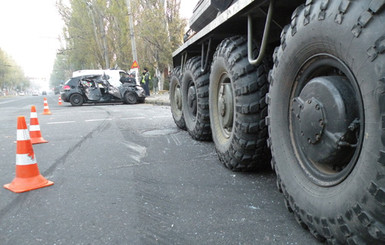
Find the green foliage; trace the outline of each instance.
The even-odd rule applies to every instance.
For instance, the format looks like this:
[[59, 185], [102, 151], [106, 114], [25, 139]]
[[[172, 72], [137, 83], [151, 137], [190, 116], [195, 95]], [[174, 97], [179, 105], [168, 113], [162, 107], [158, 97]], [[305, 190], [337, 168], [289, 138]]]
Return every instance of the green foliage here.
[[71, 66], [70, 68], [69, 63], [67, 60], [67, 56], [58, 54], [56, 57], [52, 73], [51, 72], [50, 83], [51, 87], [54, 87], [64, 83], [66, 80], [72, 76], [71, 72]]
[[27, 89], [30, 85], [30, 84], [29, 80], [25, 77], [24, 73], [19, 65], [15, 64], [17, 63], [1, 49], [0, 50], [0, 89], [14, 89], [23, 90]]
[[[51, 76], [51, 85], [55, 85], [69, 78], [73, 71], [83, 69], [100, 69], [119, 68], [125, 70], [129, 70], [134, 60], [133, 59], [129, 26], [129, 18], [126, 0], [57, 0], [57, 6], [65, 24], [63, 32], [64, 39], [63, 48], [57, 55], [54, 70]], [[186, 24], [179, 16], [180, 0], [130, 0], [134, 23], [134, 30], [139, 64], [141, 68], [148, 67], [153, 75], [155, 69], [162, 71], [172, 64], [172, 53], [182, 42], [184, 28]]]

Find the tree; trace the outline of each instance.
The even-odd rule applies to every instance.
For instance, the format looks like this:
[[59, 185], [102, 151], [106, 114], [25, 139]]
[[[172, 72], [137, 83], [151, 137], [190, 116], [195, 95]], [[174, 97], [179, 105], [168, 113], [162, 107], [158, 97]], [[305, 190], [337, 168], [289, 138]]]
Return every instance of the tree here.
[[[57, 55], [54, 72], [51, 77], [51, 83], [57, 83], [58, 79], [64, 80], [62, 76], [70, 74], [75, 70], [86, 69], [98, 69], [119, 68], [125, 70], [129, 70], [133, 62], [132, 55], [127, 7], [125, 0], [57, 0], [57, 6], [65, 24], [63, 32], [63, 47]], [[138, 61], [141, 67], [148, 66], [152, 72], [156, 70], [162, 72], [172, 64], [172, 53], [182, 42], [183, 32], [186, 22], [179, 17], [180, 0], [130, 0], [132, 4], [137, 42]], [[56, 71], [63, 68], [63, 72]]]
[[55, 87], [59, 85], [64, 83], [66, 80], [72, 76], [72, 69], [70, 66], [70, 64], [67, 59], [67, 56], [62, 54], [58, 54], [56, 57], [54, 65], [53, 70], [50, 77], [50, 83], [51, 87]]
[[163, 79], [172, 62], [172, 52], [181, 45], [183, 37], [184, 28], [186, 24], [185, 20], [181, 19], [179, 15], [180, 7], [180, 0], [137, 0], [137, 14], [139, 11], [141, 15], [137, 17], [138, 21], [136, 33], [138, 33], [138, 54], [142, 59], [141, 64], [153, 68], [153, 72], [161, 75], [161, 89], [162, 87]]
[[30, 84], [29, 80], [25, 77], [24, 73], [20, 66], [7, 54], [1, 49], [0, 50], [0, 87], [2, 91], [3, 89], [10, 90], [23, 90], [27, 89], [30, 85]]

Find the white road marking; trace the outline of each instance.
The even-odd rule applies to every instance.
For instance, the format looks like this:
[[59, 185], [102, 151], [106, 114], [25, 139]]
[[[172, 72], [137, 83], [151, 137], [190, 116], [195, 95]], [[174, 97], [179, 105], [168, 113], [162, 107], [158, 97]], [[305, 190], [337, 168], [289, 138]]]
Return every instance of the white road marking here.
[[0, 102], [0, 104], [5, 104], [10, 103], [15, 101], [17, 100], [6, 100], [8, 101], [4, 101]]
[[75, 121], [64, 121], [60, 122], [49, 122], [45, 124], [64, 124], [71, 123], [75, 123]]
[[130, 118], [120, 118], [118, 119], [125, 120], [135, 120], [144, 119], [147, 117], [132, 117]]
[[95, 122], [99, 121], [112, 120], [111, 118], [108, 118], [104, 119], [93, 119], [85, 120], [85, 122]]

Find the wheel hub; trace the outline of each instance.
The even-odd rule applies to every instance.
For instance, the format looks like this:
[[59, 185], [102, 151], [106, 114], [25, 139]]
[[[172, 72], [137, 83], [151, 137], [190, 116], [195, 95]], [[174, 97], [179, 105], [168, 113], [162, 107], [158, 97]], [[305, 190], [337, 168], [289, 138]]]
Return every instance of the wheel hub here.
[[231, 85], [230, 83], [222, 83], [220, 88], [218, 102], [219, 114], [220, 112], [222, 127], [227, 131], [232, 128], [234, 111], [233, 106], [233, 101]]
[[224, 117], [226, 113], [226, 102], [223, 96], [220, 96], [219, 101], [219, 108], [221, 116]]
[[[329, 76], [327, 77], [317, 77], [312, 79], [304, 86], [299, 95], [292, 100], [293, 125], [294, 129], [295, 137], [298, 143], [299, 149], [306, 159], [305, 164], [309, 168], [315, 168], [323, 174], [330, 175], [338, 172], [346, 166], [351, 159], [345, 157], [355, 150], [347, 147], [341, 147], [341, 142], [349, 133], [349, 129], [358, 116], [358, 113], [353, 105], [356, 103], [354, 96], [350, 96], [354, 93], [346, 78], [337, 76]], [[352, 139], [353, 144], [354, 142], [358, 139]]]
[[174, 96], [174, 100], [177, 106], [177, 109], [180, 110], [182, 109], [182, 101], [181, 92], [179, 87], [176, 87], [175, 90]]
[[195, 86], [190, 86], [188, 90], [188, 92], [187, 96], [189, 111], [193, 114], [191, 115], [195, 115], [197, 111], [197, 102], [196, 91]]
[[299, 123], [301, 136], [306, 140], [308, 144], [315, 144], [320, 141], [322, 136], [325, 125], [324, 109], [322, 105], [318, 100], [313, 97], [309, 99], [305, 102], [300, 97], [293, 99], [293, 107], [297, 109], [296, 117]]

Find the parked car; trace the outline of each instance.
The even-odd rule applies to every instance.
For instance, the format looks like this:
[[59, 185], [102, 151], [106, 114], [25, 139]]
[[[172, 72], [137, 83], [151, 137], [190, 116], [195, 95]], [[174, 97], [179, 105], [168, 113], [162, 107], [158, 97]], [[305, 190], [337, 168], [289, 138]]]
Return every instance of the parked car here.
[[60, 91], [62, 87], [62, 85], [58, 85], [54, 87], [54, 93], [55, 95], [60, 93]]
[[121, 83], [118, 87], [111, 85], [108, 81], [108, 76], [104, 75], [85, 75], [71, 78], [65, 83], [60, 92], [62, 100], [70, 103], [74, 106], [80, 106], [84, 103], [92, 103], [121, 102], [129, 104], [143, 103], [145, 100], [145, 92], [140, 86], [133, 83], [127, 83], [123, 78]]

